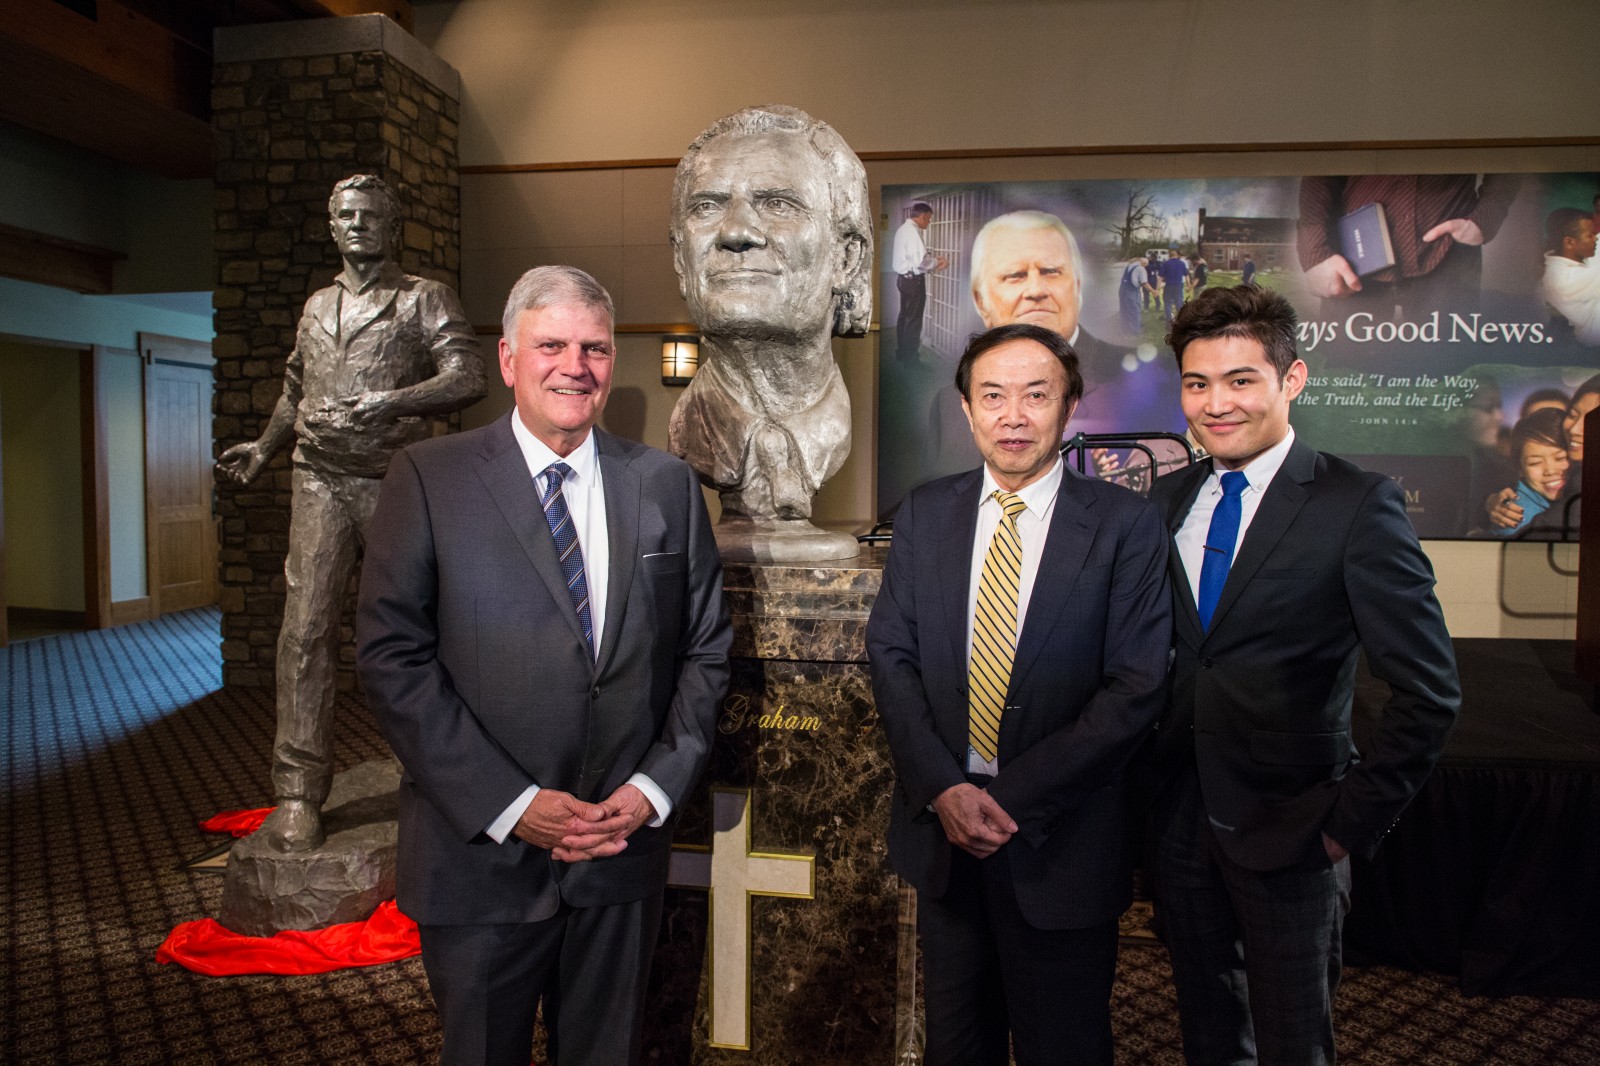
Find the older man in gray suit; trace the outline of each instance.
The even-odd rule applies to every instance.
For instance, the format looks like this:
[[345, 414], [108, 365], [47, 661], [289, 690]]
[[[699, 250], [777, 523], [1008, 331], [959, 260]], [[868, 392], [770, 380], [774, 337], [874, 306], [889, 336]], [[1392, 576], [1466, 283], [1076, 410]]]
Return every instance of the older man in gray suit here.
[[727, 686], [730, 631], [721, 596], [720, 566], [696, 474], [679, 459], [598, 430], [615, 359], [611, 298], [592, 278], [570, 267], [540, 267], [525, 274], [509, 295], [499, 352], [502, 377], [515, 392], [516, 411], [488, 427], [415, 445], [398, 455], [385, 480], [372, 525], [358, 612], [359, 666], [380, 725], [405, 768], [400, 797], [399, 905], [420, 926], [423, 959], [441, 1015], [445, 1063], [528, 1063], [536, 1003], [542, 998], [556, 1066], [637, 1061], [643, 996], [665, 885], [674, 812], [705, 767], [717, 705]]

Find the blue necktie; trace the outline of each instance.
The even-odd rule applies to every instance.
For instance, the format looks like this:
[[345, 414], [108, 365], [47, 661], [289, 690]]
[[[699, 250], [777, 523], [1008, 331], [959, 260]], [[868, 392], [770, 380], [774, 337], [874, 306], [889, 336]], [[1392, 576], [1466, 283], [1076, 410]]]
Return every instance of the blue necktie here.
[[564, 463], [556, 463], [545, 470], [547, 484], [542, 501], [543, 509], [557, 548], [566, 585], [592, 658], [594, 654], [593, 628], [588, 589], [582, 553], [574, 525], [562, 491], [563, 480], [573, 474], [572, 468]]
[[1241, 472], [1234, 471], [1221, 474], [1223, 496], [1213, 512], [1204, 547], [1204, 555], [1199, 584], [1198, 611], [1203, 628], [1208, 630], [1231, 566], [1241, 518], [1242, 506], [1241, 497], [1248, 484], [1248, 478]]

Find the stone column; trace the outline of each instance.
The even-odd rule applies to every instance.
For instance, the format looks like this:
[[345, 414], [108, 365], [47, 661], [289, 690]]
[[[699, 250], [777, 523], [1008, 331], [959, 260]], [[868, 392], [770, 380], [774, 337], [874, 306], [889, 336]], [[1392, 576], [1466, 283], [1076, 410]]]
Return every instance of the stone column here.
[[[406, 217], [399, 259], [402, 270], [459, 287], [458, 73], [398, 26], [379, 14], [217, 29], [212, 96], [215, 167], [215, 242], [219, 272], [214, 296], [216, 375], [214, 432], [216, 451], [258, 437], [276, 402], [302, 307], [312, 292], [331, 283], [341, 264], [328, 229], [327, 202], [333, 183], [352, 173], [375, 173], [397, 190]], [[218, 486], [224, 683], [266, 688], [273, 686], [275, 647], [282, 614], [290, 503], [289, 447], [249, 489]], [[347, 604], [339, 685], [347, 690], [354, 685], [352, 633]]]
[[[914, 899], [888, 868], [885, 838], [894, 779], [889, 754], [874, 705], [865, 651], [865, 626], [881, 582], [885, 549], [867, 549], [854, 559], [812, 565], [725, 562], [725, 593], [733, 623], [732, 678], [706, 776], [681, 810], [647, 1009], [645, 1060], [665, 1066], [781, 1066], [794, 1063], [911, 1064], [921, 1061], [921, 1027], [916, 980]], [[748, 908], [746, 922], [723, 923], [704, 890], [709, 883], [717, 897]], [[727, 831], [740, 812], [739, 832]]]

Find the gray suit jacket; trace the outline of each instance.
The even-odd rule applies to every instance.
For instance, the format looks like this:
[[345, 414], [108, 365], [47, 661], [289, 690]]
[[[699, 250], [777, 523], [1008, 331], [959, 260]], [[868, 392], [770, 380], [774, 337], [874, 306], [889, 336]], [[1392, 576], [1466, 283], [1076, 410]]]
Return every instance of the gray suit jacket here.
[[513, 414], [482, 429], [423, 442], [401, 451], [386, 476], [369, 534], [357, 616], [358, 664], [377, 722], [405, 768], [400, 795], [399, 906], [424, 924], [512, 923], [547, 919], [563, 900], [578, 907], [644, 899], [664, 887], [673, 824], [640, 828], [616, 857], [568, 866], [513, 837], [498, 845], [483, 831], [530, 782], [567, 791], [587, 801], [601, 801], [637, 771], [651, 777], [678, 808], [708, 757], [717, 706], [727, 688], [730, 629], [722, 597], [720, 564], [697, 479], [687, 465], [665, 453], [594, 430], [604, 487], [611, 556], [605, 627], [595, 663], [588, 654], [531, 477], [510, 429]]

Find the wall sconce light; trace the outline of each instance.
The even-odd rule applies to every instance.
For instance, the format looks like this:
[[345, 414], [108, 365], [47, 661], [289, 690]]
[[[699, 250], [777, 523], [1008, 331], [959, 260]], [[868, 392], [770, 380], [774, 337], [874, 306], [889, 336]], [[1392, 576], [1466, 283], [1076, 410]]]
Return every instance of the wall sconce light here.
[[662, 383], [669, 386], [687, 386], [697, 371], [699, 360], [699, 336], [678, 334], [662, 336]]

